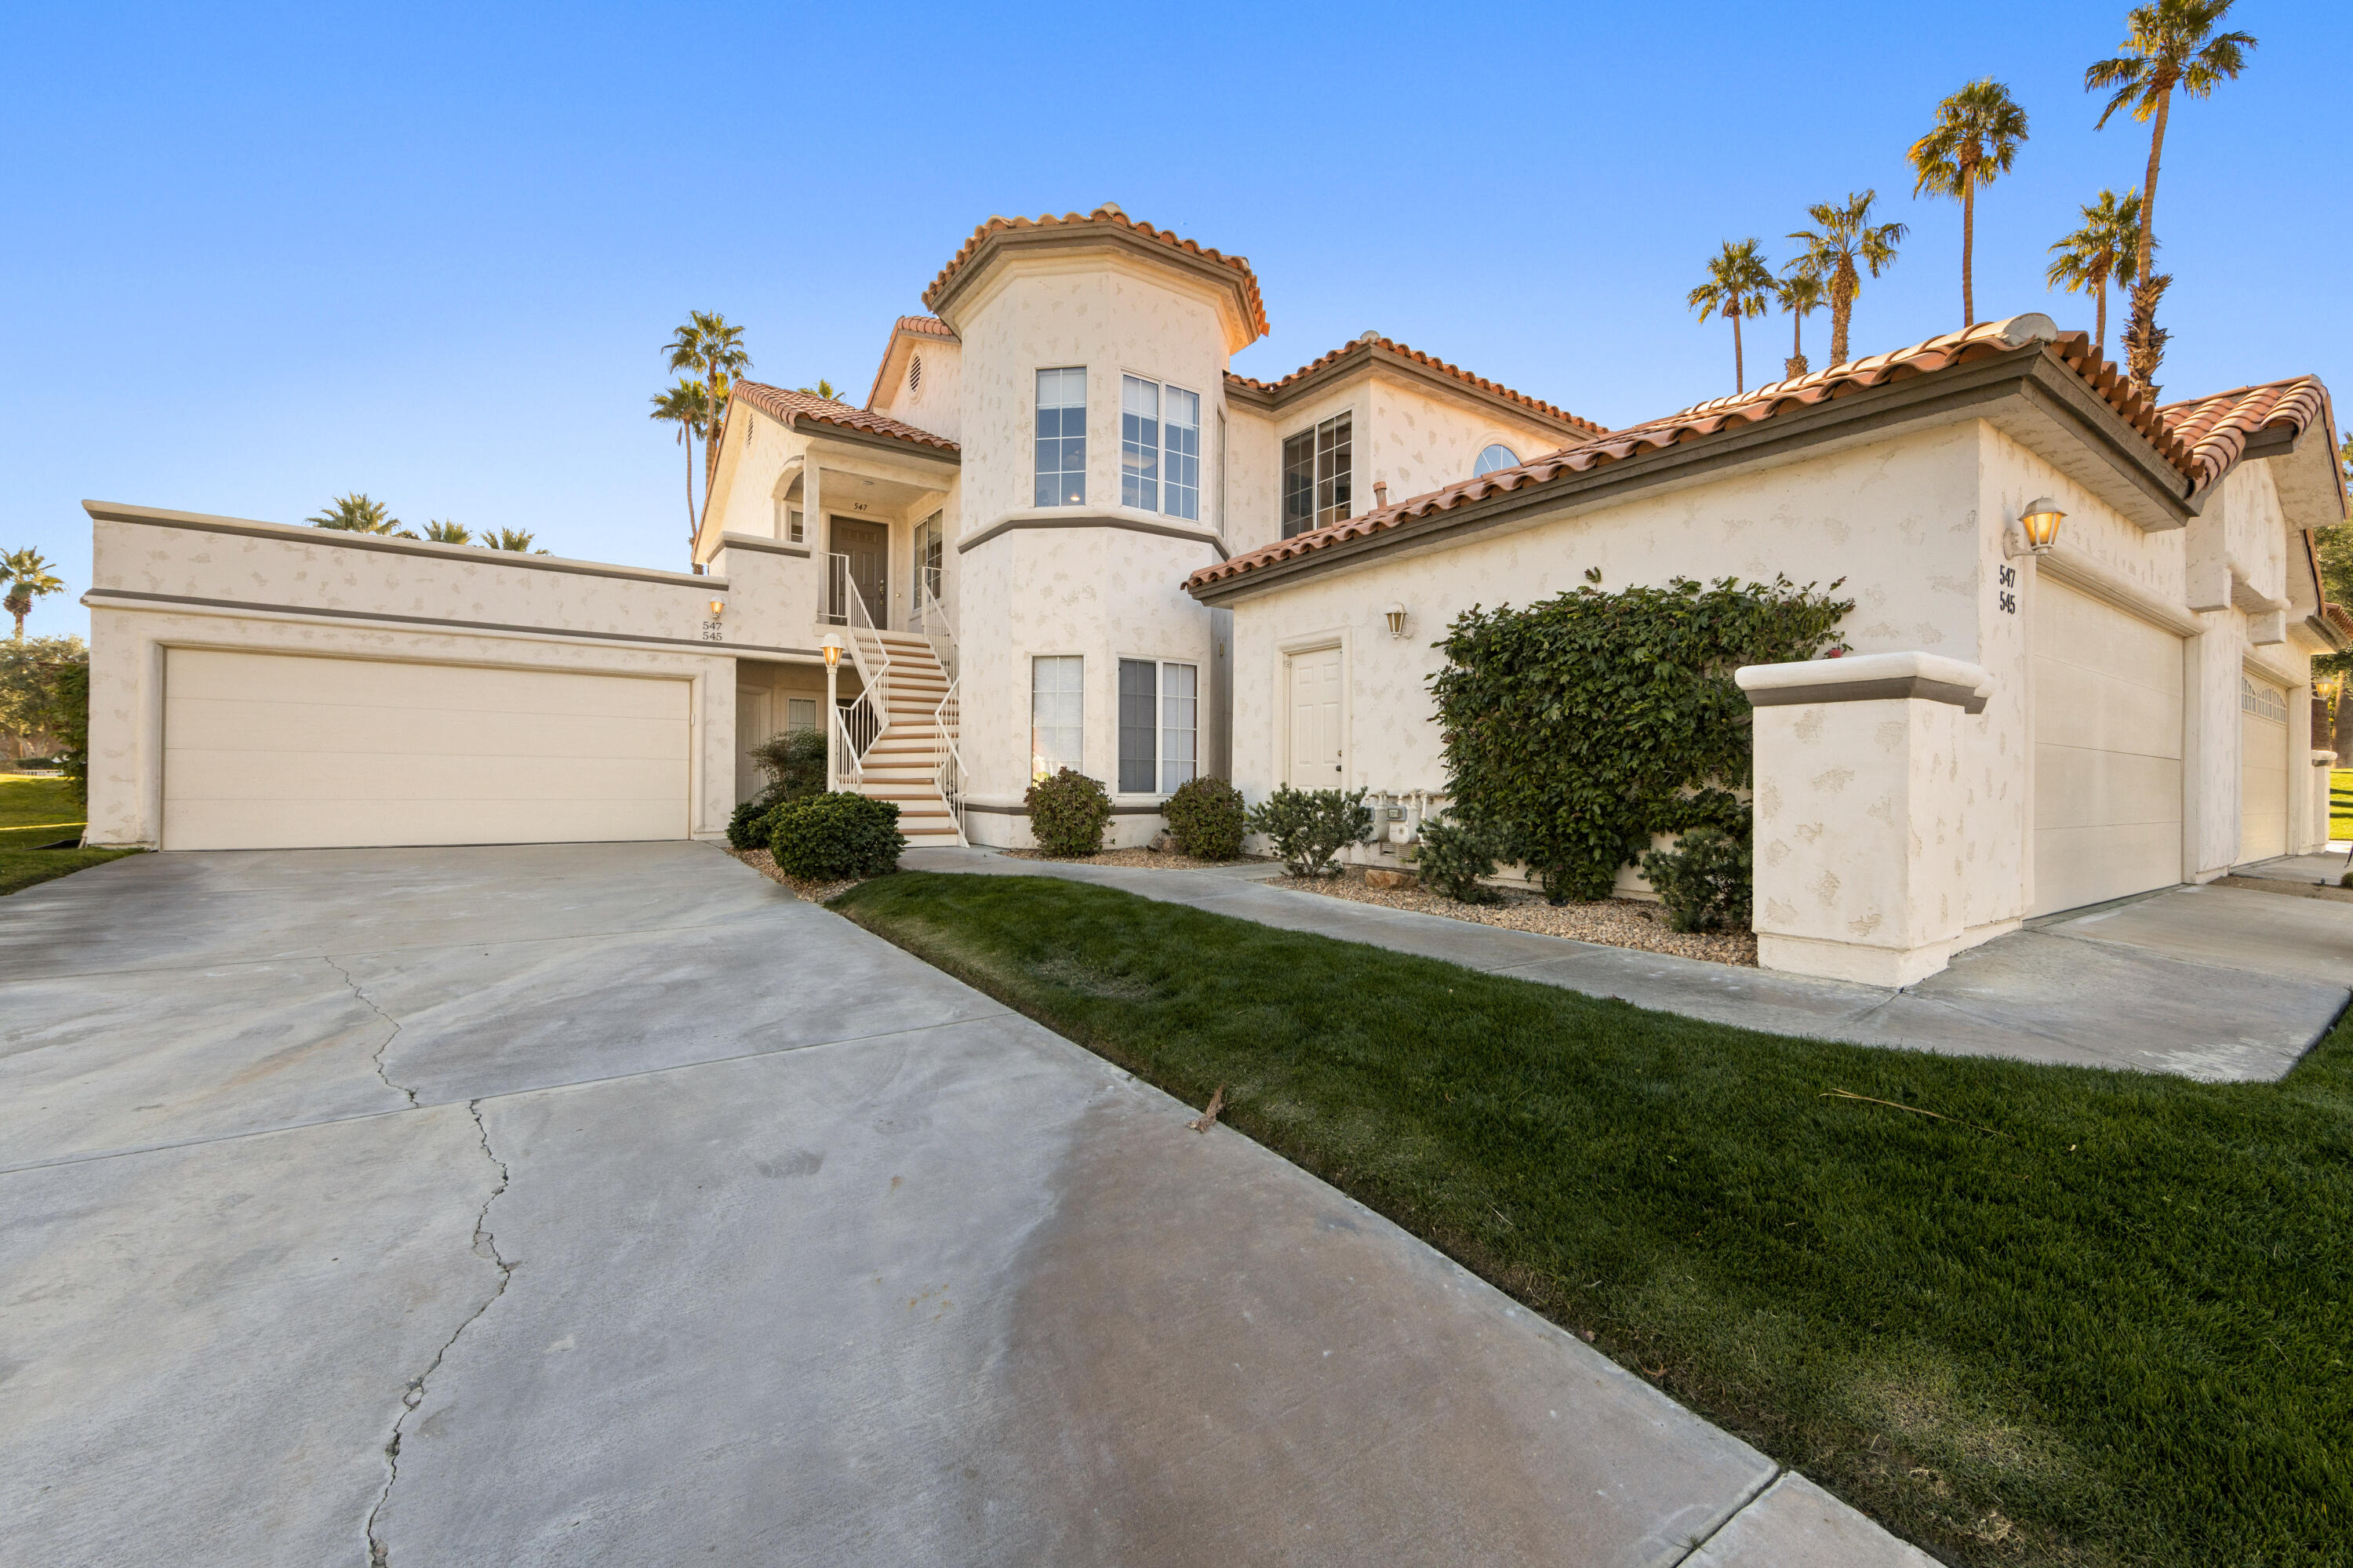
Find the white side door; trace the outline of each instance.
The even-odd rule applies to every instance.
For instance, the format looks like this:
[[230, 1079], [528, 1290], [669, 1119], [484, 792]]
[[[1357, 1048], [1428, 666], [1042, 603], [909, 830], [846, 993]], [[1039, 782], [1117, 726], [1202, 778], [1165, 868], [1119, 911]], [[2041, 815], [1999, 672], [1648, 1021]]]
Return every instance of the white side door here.
[[1290, 654], [1286, 662], [1290, 739], [1289, 783], [1298, 789], [1340, 789], [1345, 779], [1345, 665], [1342, 648], [1335, 646]]
[[771, 694], [765, 689], [738, 687], [736, 694], [736, 800], [751, 800], [765, 781], [750, 756], [754, 749], [771, 736]]

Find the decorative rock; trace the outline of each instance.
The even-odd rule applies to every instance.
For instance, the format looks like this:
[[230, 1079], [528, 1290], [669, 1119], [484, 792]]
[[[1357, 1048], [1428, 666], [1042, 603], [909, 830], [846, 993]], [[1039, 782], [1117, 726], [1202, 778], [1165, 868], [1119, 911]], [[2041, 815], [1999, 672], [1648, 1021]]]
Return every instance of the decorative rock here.
[[1169, 833], [1166, 830], [1155, 832], [1145, 847], [1154, 853], [1166, 853], [1172, 848], [1173, 842]]
[[1369, 886], [1379, 889], [1397, 890], [1411, 889], [1418, 885], [1418, 875], [1410, 872], [1376, 868], [1366, 871], [1365, 879]]

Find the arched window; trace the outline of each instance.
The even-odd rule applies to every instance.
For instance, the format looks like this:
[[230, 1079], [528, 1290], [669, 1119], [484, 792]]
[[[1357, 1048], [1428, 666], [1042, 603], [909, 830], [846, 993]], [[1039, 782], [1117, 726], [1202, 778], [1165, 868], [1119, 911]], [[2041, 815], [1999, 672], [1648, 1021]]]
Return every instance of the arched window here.
[[1521, 461], [1509, 448], [1500, 444], [1491, 444], [1481, 452], [1474, 466], [1473, 477], [1479, 477], [1502, 469], [1518, 466]]

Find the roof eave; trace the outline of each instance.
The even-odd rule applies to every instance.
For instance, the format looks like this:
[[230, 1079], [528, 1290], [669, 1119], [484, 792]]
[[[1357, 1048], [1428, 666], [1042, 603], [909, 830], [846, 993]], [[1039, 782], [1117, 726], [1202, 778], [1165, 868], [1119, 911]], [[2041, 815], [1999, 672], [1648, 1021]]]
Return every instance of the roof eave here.
[[924, 291], [923, 305], [960, 335], [964, 328], [954, 313], [1008, 253], [1113, 249], [1207, 282], [1229, 296], [1236, 317], [1228, 353], [1239, 352], [1271, 330], [1251, 276], [1244, 270], [1139, 233], [1127, 226], [1101, 222], [999, 229], [984, 235], [954, 272]]

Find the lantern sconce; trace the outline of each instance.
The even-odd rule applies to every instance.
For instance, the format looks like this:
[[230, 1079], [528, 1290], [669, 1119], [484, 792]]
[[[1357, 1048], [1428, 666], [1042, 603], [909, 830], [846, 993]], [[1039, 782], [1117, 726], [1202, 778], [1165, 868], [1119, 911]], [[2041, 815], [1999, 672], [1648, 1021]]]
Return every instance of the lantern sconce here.
[[2059, 510], [2052, 498], [2043, 495], [2029, 503], [2022, 510], [2019, 520], [2007, 530], [2004, 538], [2004, 555], [2010, 559], [2024, 555], [2044, 556], [2052, 551], [2065, 514]]
[[715, 619], [724, 616], [725, 601], [721, 599], [713, 599], [709, 601], [709, 608], [712, 617]]
[[828, 670], [838, 666], [843, 651], [843, 642], [839, 634], [828, 632], [821, 641], [824, 662]]
[[1389, 633], [1392, 637], [1400, 639], [1406, 635], [1408, 616], [1406, 609], [1400, 602], [1391, 601], [1383, 611]]

